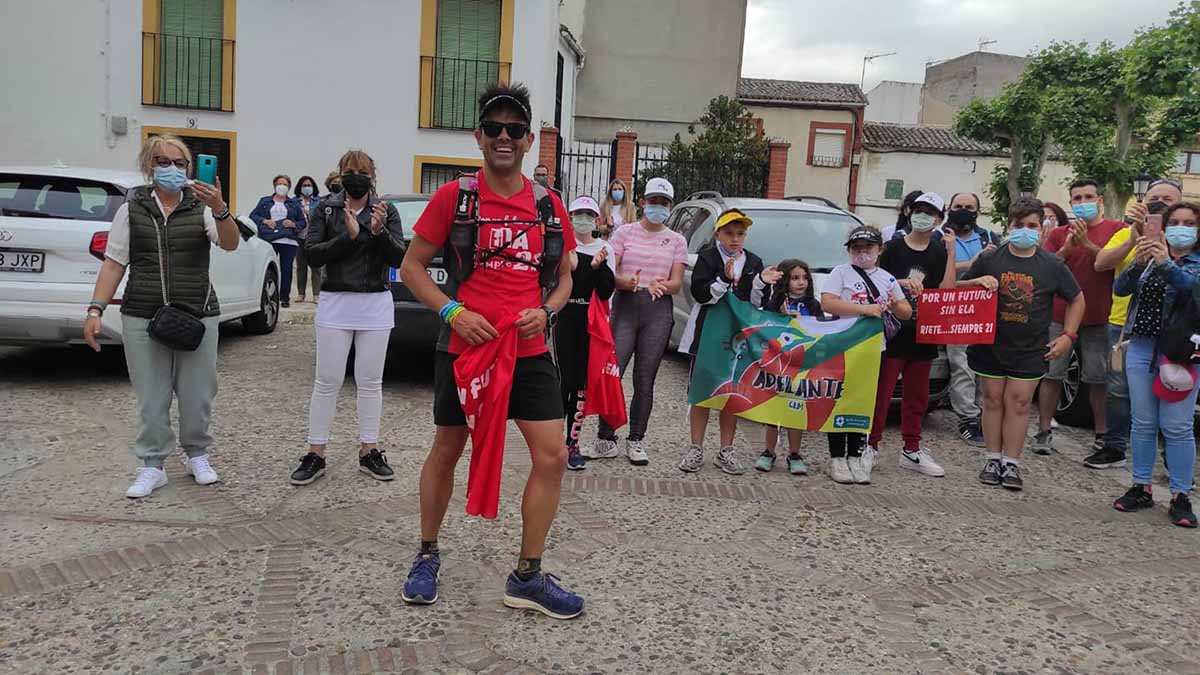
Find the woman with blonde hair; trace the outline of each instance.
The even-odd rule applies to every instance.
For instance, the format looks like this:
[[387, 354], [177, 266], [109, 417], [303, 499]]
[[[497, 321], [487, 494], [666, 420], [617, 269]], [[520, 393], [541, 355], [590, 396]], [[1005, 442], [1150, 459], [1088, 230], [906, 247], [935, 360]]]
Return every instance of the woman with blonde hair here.
[[400, 217], [394, 205], [375, 196], [376, 165], [371, 157], [361, 150], [349, 150], [338, 162], [342, 191], [328, 195], [312, 210], [304, 245], [309, 265], [323, 269], [320, 300], [315, 318], [316, 336], [316, 372], [309, 412], [309, 450], [289, 479], [293, 485], [308, 485], [326, 472], [325, 450], [328, 443], [338, 393], [344, 379], [350, 347], [355, 349], [354, 375], [356, 384], [359, 439], [359, 470], [377, 480], [390, 481], [395, 475], [377, 445], [382, 407], [382, 377], [390, 334], [394, 324], [394, 308], [389, 279], [390, 268], [402, 265], [405, 247]]
[[638, 220], [632, 196], [626, 188], [626, 184], [617, 177], [610, 184], [601, 204], [601, 218], [597, 221], [603, 225], [602, 236], [607, 238], [621, 226]]
[[[218, 300], [209, 278], [209, 261], [212, 242], [230, 252], [239, 245], [239, 230], [222, 196], [219, 178], [215, 186], [188, 179], [193, 157], [181, 138], [166, 134], [147, 138], [138, 156], [138, 166], [151, 184], [132, 190], [113, 218], [105, 254], [84, 325], [84, 340], [97, 352], [101, 349], [98, 340], [103, 331], [102, 316], [128, 270], [129, 276], [121, 306], [121, 341], [141, 420], [132, 451], [143, 464], [125, 496], [141, 499], [168, 482], [162, 463], [177, 447], [170, 419], [172, 396], [178, 400], [179, 442], [187, 456], [187, 470], [201, 486], [220, 480], [208, 461], [210, 415], [217, 388]], [[190, 342], [160, 330], [170, 319], [187, 324]]]

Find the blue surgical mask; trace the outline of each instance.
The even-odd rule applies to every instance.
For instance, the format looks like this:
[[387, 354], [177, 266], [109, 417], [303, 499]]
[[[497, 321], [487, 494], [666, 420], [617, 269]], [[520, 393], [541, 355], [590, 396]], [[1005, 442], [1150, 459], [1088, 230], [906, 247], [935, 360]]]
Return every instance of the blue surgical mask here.
[[1098, 213], [1098, 204], [1095, 202], [1083, 202], [1085, 203], [1074, 204], [1072, 207], [1072, 211], [1075, 216], [1086, 221], [1095, 218]]
[[1169, 245], [1178, 249], [1184, 249], [1193, 247], [1197, 241], [1197, 232], [1196, 228], [1186, 225], [1170, 225], [1165, 228], [1165, 236]]
[[312, 186], [306, 185], [301, 188], [301, 194], [306, 197], [311, 197], [313, 193], [313, 189]]
[[180, 168], [173, 165], [166, 167], [158, 166], [154, 167], [153, 178], [155, 184], [159, 187], [168, 192], [173, 193], [181, 191], [187, 181], [186, 172]]
[[1011, 245], [1020, 249], [1027, 249], [1036, 246], [1039, 242], [1040, 237], [1037, 229], [1025, 228], [1015, 228], [1009, 232], [1008, 239]]
[[912, 214], [910, 221], [910, 226], [914, 232], [927, 232], [932, 230], [937, 219], [931, 215], [923, 213]]
[[622, 202], [625, 194], [624, 190], [613, 189], [611, 193], [612, 199], [616, 202]]
[[643, 212], [648, 221], [655, 224], [663, 224], [670, 214], [670, 208], [666, 206], [653, 204], [649, 204], [644, 207]]

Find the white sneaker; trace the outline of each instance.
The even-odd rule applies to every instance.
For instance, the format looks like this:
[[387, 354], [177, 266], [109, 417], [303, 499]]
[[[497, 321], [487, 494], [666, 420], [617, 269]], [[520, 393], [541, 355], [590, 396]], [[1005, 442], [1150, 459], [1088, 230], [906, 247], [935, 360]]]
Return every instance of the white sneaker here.
[[831, 458], [830, 467], [830, 475], [833, 481], [842, 484], [851, 484], [855, 482], [854, 478], [850, 471], [846, 457], [838, 457], [836, 458]]
[[714, 461], [715, 465], [724, 472], [731, 475], [740, 475], [745, 473], [746, 468], [742, 461], [740, 454], [734, 446], [724, 446], [718, 453]]
[[866, 445], [862, 453], [861, 462], [866, 475], [869, 477], [875, 463], [878, 453], [877, 447], [870, 445]]
[[196, 483], [200, 485], [209, 485], [220, 481], [217, 474], [210, 464], [207, 455], [201, 455], [193, 458], [188, 458], [185, 463], [188, 473], [193, 476]]
[[847, 457], [847, 462], [850, 473], [857, 484], [870, 484], [871, 480], [871, 465], [867, 465], [861, 457]]
[[639, 440], [627, 440], [627, 444], [626, 451], [629, 462], [633, 465], [638, 466], [646, 466], [649, 462], [649, 458], [643, 446], [643, 441]]
[[693, 444], [688, 446], [684, 451], [683, 456], [679, 465], [679, 469], [684, 472], [693, 473], [700, 471], [703, 465], [704, 459], [704, 453], [701, 447]]
[[943, 477], [945, 474], [944, 468], [935, 461], [927, 448], [921, 447], [918, 452], [914, 453], [902, 451], [899, 460], [899, 467], [917, 472], [934, 477]]
[[167, 485], [168, 480], [166, 474], [162, 469], [153, 467], [140, 467], [134, 482], [128, 489], [126, 493], [127, 497], [133, 499], [143, 498], [151, 494], [154, 490]]
[[619, 452], [616, 441], [597, 438], [592, 445], [581, 449], [581, 454], [588, 459], [609, 459], [619, 457]]

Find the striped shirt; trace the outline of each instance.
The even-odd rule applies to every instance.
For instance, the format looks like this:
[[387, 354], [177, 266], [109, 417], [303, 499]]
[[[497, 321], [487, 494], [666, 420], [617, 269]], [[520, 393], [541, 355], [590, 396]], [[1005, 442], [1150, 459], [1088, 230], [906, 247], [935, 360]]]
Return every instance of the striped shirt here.
[[673, 264], [688, 262], [687, 242], [681, 234], [665, 228], [656, 232], [648, 232], [639, 220], [622, 226], [611, 236], [610, 243], [618, 259], [617, 274], [625, 276], [632, 276], [640, 271], [639, 287], [647, 287], [655, 279], [669, 280]]

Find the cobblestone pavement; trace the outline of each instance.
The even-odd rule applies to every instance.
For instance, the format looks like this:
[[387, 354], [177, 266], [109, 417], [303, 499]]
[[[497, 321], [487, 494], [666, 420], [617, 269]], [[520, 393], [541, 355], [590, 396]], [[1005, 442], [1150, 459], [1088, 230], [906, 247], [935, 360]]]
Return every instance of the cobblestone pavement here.
[[[515, 432], [511, 432], [498, 521], [465, 517], [461, 478], [443, 533], [443, 592], [436, 606], [403, 606], [398, 594], [418, 537], [417, 473], [432, 437], [430, 354], [398, 351], [388, 363], [383, 443], [399, 477], [386, 485], [356, 472], [352, 383], [342, 389], [328, 477], [302, 489], [285, 481], [303, 451], [307, 402], [312, 380], [313, 337], [301, 313], [264, 338], [223, 331], [213, 461], [224, 482], [207, 488], [195, 486], [172, 457], [169, 485], [140, 502], [122, 497], [135, 466], [128, 449], [135, 433], [133, 399], [119, 351], [2, 350], [0, 360], [0, 673], [350, 673], [354, 672], [825, 673], [1071, 673], [1199, 673], [1200, 538], [1168, 523], [1161, 503], [1153, 512], [1124, 516], [1107, 506], [1129, 480], [1126, 471], [1090, 472], [1080, 466], [1086, 434], [1063, 429], [1056, 456], [1027, 458], [1026, 491], [1016, 495], [976, 483], [982, 455], [955, 442], [952, 414], [936, 410], [925, 420], [929, 444], [948, 472], [939, 480], [897, 468], [898, 431], [890, 428], [872, 486], [837, 486], [827, 479], [823, 438], [806, 439], [815, 475], [797, 479], [780, 472], [729, 477], [708, 463], [699, 474], [684, 475], [674, 467], [686, 435], [686, 364], [675, 357], [665, 361], [658, 382], [648, 468], [609, 459], [566, 477], [560, 515], [551, 533], [545, 565], [588, 600], [586, 614], [570, 623], [504, 609], [500, 596], [519, 541], [519, 496], [530, 461]], [[742, 448], [758, 448], [762, 427], [746, 423], [738, 433]]]

